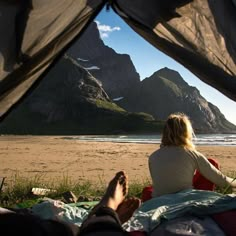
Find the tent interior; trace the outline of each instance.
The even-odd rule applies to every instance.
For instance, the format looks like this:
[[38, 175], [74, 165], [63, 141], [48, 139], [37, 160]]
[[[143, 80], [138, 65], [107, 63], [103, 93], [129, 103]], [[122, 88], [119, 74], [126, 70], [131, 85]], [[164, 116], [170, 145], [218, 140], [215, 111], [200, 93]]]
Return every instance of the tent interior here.
[[235, 1], [231, 0], [223, 1], [212, 1], [192, 0], [165, 1], [161, 0], [152, 0], [145, 2], [141, 0], [133, 1], [116, 0], [112, 1], [92, 0], [77, 0], [71, 1], [63, 0], [59, 2], [55, 0], [50, 1], [30, 0], [22, 2], [12, 0], [10, 1], [0, 1], [1, 18], [0, 27], [1, 36], [0, 41], [0, 104], [0, 115], [2, 120], [15, 104], [45, 76], [55, 62], [79, 37], [104, 6], [110, 7], [132, 28], [145, 39], [158, 49], [182, 64], [206, 83], [217, 89], [231, 99], [236, 101], [236, 37], [234, 27], [236, 20], [235, 7]]
[[[209, 0], [104, 0], [29, 0], [22, 1], [9, 0], [0, 2], [0, 122], [4, 122], [45, 80], [56, 64], [65, 56], [65, 52], [80, 39], [102, 9], [111, 9], [140, 36], [157, 49], [172, 58], [190, 71], [202, 81], [219, 91], [233, 101], [236, 101], [236, 33], [235, 29], [236, 17], [236, 0], [213, 1]], [[65, 156], [67, 150], [63, 142], [69, 137], [64, 137], [49, 141], [42, 138], [43, 142], [39, 150], [33, 150], [33, 155], [28, 150], [27, 141], [23, 140], [26, 144], [22, 147], [29, 154], [22, 158], [16, 155], [15, 149], [8, 146], [10, 142], [6, 141], [7, 145], [3, 152], [7, 153], [11, 151], [13, 157], [17, 156], [17, 160], [26, 172], [26, 162], [32, 162], [35, 170], [37, 163], [28, 158], [30, 154], [39, 159], [35, 153], [39, 152], [46, 161], [40, 163], [43, 173], [49, 162], [44, 152], [49, 152], [50, 147], [46, 145], [57, 143], [60, 148], [55, 155], [57, 159], [61, 154], [61, 161], [63, 168], [58, 167], [54, 159], [51, 162], [60, 173], [71, 164], [74, 173], [78, 173], [78, 167], [81, 163], [79, 154], [84, 150], [84, 163], [90, 166], [84, 171], [89, 173], [95, 162], [89, 157], [95, 157], [94, 153], [89, 153], [94, 146], [90, 142], [83, 150], [79, 150], [81, 143], [77, 142]], [[132, 167], [137, 172], [144, 169], [144, 165], [127, 158], [135, 163], [127, 164], [117, 156], [110, 162], [110, 155], [116, 156], [105, 143], [100, 151], [97, 145], [95, 149], [102, 159], [105, 156], [109, 158], [97, 161], [104, 166], [92, 169], [96, 171], [106, 169], [113, 172], [111, 164], [108, 169], [104, 162], [109, 162], [120, 168]], [[216, 154], [219, 156], [224, 153], [226, 157], [221, 160], [228, 160], [232, 162], [233, 151], [221, 148], [222, 152]], [[228, 210], [235, 209], [236, 201], [230, 201], [228, 197], [223, 204]], [[119, 143], [118, 152], [129, 154], [126, 148]], [[219, 194], [212, 191], [207, 191], [210, 197], [217, 199]], [[36, 135], [29, 138], [33, 145], [39, 142]], [[179, 198], [183, 208], [186, 204], [186, 199], [180, 194]], [[231, 227], [233, 226], [232, 220], [236, 214], [234, 210], [234, 216], [229, 215]], [[181, 208], [175, 198], [173, 202], [177, 209]], [[53, 91], [58, 89], [56, 84], [50, 84]], [[218, 206], [214, 202], [209, 209], [213, 209]], [[192, 218], [186, 219], [187, 225], [191, 224]], [[147, 154], [147, 150], [143, 150], [142, 159]], [[236, 127], [232, 124], [226, 128], [231, 129]], [[107, 97], [106, 93], [102, 91], [102, 96]], [[188, 207], [192, 208], [192, 199]], [[6, 158], [15, 165], [11, 158]], [[212, 222], [206, 224], [216, 226]], [[60, 109], [67, 109], [66, 105]], [[163, 213], [163, 206], [159, 209]], [[48, 170], [52, 175], [54, 171]], [[70, 127], [75, 123], [69, 123]], [[200, 199], [203, 193], [199, 193]], [[198, 198], [195, 205], [198, 206]], [[173, 230], [177, 226], [173, 224]], [[125, 126], [131, 125], [132, 121]], [[13, 137], [12, 143], [16, 142]], [[151, 118], [145, 114], [147, 119]], [[136, 152], [132, 155], [136, 157]]]

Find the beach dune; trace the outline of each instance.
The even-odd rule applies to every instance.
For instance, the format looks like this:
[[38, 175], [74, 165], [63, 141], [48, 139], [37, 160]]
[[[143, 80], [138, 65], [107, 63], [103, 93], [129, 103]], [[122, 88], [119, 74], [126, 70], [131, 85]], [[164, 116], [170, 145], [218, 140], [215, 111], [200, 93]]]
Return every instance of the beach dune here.
[[[74, 139], [64, 139], [59, 136], [0, 136], [0, 177], [6, 177], [9, 181], [17, 172], [20, 176], [28, 177], [39, 176], [44, 179], [49, 181], [53, 180], [57, 180], [65, 176], [78, 181], [90, 180], [95, 182], [108, 181], [113, 177], [114, 173], [120, 170], [126, 171], [129, 177], [129, 182], [140, 181], [145, 181], [150, 180], [148, 168], [148, 156], [160, 146], [156, 144], [115, 143], [111, 142], [104, 142], [82, 141]], [[235, 173], [236, 169], [236, 147], [232, 146], [200, 146], [196, 148], [208, 158], [215, 158], [220, 164], [221, 170], [225, 173]]]

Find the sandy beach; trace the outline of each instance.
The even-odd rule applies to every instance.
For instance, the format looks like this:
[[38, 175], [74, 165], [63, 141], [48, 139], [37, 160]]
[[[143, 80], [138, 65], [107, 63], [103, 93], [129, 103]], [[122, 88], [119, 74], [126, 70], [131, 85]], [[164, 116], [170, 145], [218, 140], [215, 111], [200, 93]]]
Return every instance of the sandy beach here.
[[[155, 144], [144, 144], [122, 143], [103, 142], [81, 141], [73, 139], [64, 139], [58, 136], [0, 136], [0, 177], [7, 177], [8, 181], [17, 173], [21, 176], [28, 177], [39, 176], [47, 180], [54, 180], [56, 181], [64, 176], [67, 176], [74, 180], [90, 180], [98, 182], [103, 181], [109, 181], [116, 171], [124, 170], [128, 173], [130, 182], [139, 181], [145, 181], [150, 178], [148, 170], [148, 157], [153, 151], [157, 149], [159, 145]], [[236, 146], [199, 146], [197, 149], [209, 158], [214, 158], [220, 163], [221, 169], [224, 173], [236, 172]]]

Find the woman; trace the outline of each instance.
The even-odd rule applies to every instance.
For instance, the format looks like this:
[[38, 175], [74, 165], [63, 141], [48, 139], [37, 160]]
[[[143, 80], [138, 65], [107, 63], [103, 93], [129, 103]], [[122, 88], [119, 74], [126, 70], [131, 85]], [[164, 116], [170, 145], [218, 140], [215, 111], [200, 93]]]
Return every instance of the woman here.
[[210, 163], [204, 155], [197, 151], [192, 141], [193, 136], [194, 134], [190, 120], [185, 114], [179, 113], [169, 115], [163, 131], [161, 144], [159, 149], [152, 154], [149, 158], [149, 168], [153, 184], [153, 190], [152, 197], [156, 197], [161, 195], [173, 193], [186, 189], [192, 188], [192, 182], [195, 171], [197, 170], [207, 179], [220, 187], [225, 187], [229, 185], [236, 188], [236, 182], [231, 178], [224, 175]]

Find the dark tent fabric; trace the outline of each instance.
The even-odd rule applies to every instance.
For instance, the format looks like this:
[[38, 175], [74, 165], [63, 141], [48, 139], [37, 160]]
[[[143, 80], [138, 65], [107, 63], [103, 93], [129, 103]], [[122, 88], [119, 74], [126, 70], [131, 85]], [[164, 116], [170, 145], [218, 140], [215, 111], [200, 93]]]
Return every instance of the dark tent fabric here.
[[135, 4], [131, 1], [117, 0], [114, 9], [132, 28], [158, 49], [176, 60], [198, 76], [201, 80], [217, 89], [233, 100], [236, 100], [236, 33], [235, 29], [236, 23], [236, 8], [232, 0], [221, 1], [203, 0], [165, 0], [161, 1], [155, 0], [144, 1], [140, 0], [136, 0]]
[[97, 0], [32, 0], [19, 1], [15, 0], [10, 0], [8, 1], [0, 1], [0, 91], [0, 117], [4, 115], [8, 109], [20, 99], [57, 57], [68, 45], [72, 41], [76, 38], [89, 21], [91, 21], [103, 7], [103, 0]]
[[146, 1], [140, 0], [116, 0], [112, 1], [92, 0], [28, 0], [22, 1], [12, 0], [0, 1], [0, 118], [28, 91], [37, 80], [41, 79], [53, 63], [68, 47], [71, 43], [77, 39], [87, 25], [93, 19], [106, 3], [112, 6], [115, 11], [138, 33], [153, 45], [182, 64], [205, 82], [216, 88], [230, 98], [236, 101], [236, 33], [234, 29], [236, 20], [236, 6], [235, 1], [229, 0], [220, 1], [206, 0], [150, 0]]

